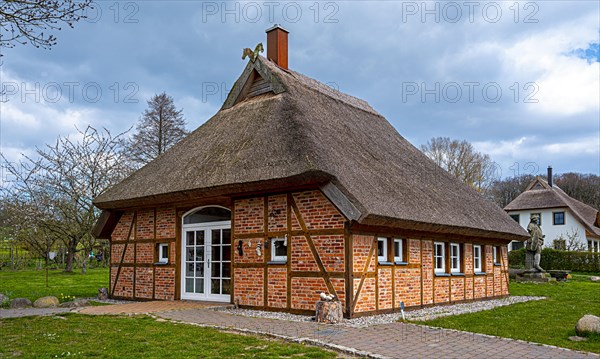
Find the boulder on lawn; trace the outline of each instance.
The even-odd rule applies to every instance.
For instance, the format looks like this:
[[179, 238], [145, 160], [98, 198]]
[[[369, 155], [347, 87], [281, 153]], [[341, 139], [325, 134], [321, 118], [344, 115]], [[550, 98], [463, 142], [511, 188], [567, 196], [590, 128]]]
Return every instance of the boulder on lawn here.
[[10, 301], [10, 309], [17, 309], [31, 307], [32, 305], [32, 301], [27, 298], [16, 298]]
[[600, 334], [600, 317], [593, 315], [587, 314], [580, 318], [575, 327], [577, 334], [582, 335], [580, 334], [587, 333], [596, 333]]
[[0, 305], [1, 307], [4, 303], [9, 301], [9, 297], [1, 293], [0, 294]]
[[59, 299], [53, 296], [45, 296], [47, 297], [42, 297], [36, 300], [32, 305], [36, 308], [52, 308], [56, 307], [60, 304]]
[[77, 300], [61, 303], [59, 306], [59, 307], [64, 308], [76, 308], [88, 306], [90, 305], [89, 301], [84, 299], [75, 299]]
[[592, 276], [591, 275], [590, 280], [593, 282], [600, 282], [600, 276]]

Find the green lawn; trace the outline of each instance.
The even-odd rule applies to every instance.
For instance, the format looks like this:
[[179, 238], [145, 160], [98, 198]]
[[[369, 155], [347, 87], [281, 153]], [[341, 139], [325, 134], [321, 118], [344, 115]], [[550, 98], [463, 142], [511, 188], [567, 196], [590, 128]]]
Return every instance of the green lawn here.
[[126, 317], [108, 316], [89, 316], [73, 314], [51, 317], [31, 317], [0, 320], [0, 357], [16, 356], [33, 357], [60, 357], [67, 356], [113, 358], [234, 358], [240, 357], [261, 358], [300, 357], [305, 358], [335, 358], [337, 354], [320, 348], [249, 336], [226, 333], [213, 329], [169, 322], [159, 322], [147, 316]]
[[575, 275], [573, 279], [565, 283], [551, 283], [539, 284], [510, 282], [510, 295], [545, 296], [546, 300], [527, 302], [481, 312], [442, 318], [420, 323], [432, 326], [455, 329], [523, 340], [579, 350], [600, 353], [600, 335], [590, 336], [586, 342], [572, 342], [567, 337], [576, 335], [574, 328], [579, 318], [585, 314], [592, 314], [600, 316], [600, 283], [589, 282], [589, 275]]
[[33, 301], [38, 298], [49, 295], [55, 296], [63, 299], [68, 296], [71, 297], [93, 297], [97, 296], [98, 288], [108, 286], [109, 276], [108, 268], [101, 268], [97, 269], [88, 269], [87, 274], [81, 274], [80, 270], [70, 273], [66, 273], [61, 270], [49, 270], [49, 288], [46, 287], [45, 271], [40, 271], [30, 270], [20, 271], [0, 270], [0, 292], [5, 294], [12, 298], [23, 297], [28, 298]]

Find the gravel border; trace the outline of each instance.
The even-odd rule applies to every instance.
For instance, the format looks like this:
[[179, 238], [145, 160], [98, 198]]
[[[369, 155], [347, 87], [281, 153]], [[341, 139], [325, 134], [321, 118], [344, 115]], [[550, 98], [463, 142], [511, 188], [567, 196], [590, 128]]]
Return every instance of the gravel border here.
[[[425, 321], [447, 316], [457, 315], [467, 313], [472, 313], [529, 301], [546, 299], [545, 297], [525, 296], [512, 296], [507, 298], [490, 300], [485, 300], [459, 304], [438, 306], [421, 309], [406, 311], [405, 316], [406, 320], [415, 321]], [[313, 322], [315, 317], [303, 315], [298, 315], [280, 312], [275, 312], [245, 309], [223, 308], [214, 308], [212, 309], [235, 315], [283, 320], [299, 322]], [[391, 323], [399, 321], [402, 317], [401, 313], [394, 313], [390, 314], [385, 314], [346, 319], [336, 325], [351, 327], [360, 328]]]

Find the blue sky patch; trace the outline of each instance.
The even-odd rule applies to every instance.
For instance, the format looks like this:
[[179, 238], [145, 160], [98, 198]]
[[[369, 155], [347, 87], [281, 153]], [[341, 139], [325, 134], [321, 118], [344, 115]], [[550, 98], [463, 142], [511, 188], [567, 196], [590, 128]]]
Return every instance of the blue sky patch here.
[[584, 49], [582, 48], [575, 49], [568, 53], [568, 55], [577, 57], [582, 59], [586, 59], [590, 65], [595, 62], [600, 62], [600, 43], [590, 43], [588, 47]]

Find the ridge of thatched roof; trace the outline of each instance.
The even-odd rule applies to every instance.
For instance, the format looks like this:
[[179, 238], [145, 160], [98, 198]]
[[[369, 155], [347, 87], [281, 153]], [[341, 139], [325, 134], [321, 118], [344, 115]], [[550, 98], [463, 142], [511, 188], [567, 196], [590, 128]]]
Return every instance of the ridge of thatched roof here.
[[533, 210], [537, 209], [560, 208], [567, 208], [576, 219], [593, 235], [600, 236], [600, 212], [596, 209], [567, 195], [560, 187], [555, 184], [551, 186], [543, 178], [537, 177], [527, 186], [525, 191], [518, 196], [505, 207], [505, 211]]
[[[287, 185], [305, 186], [309, 184], [334, 188], [333, 194], [338, 193], [352, 213], [348, 218], [366, 225], [381, 225], [411, 229], [509, 239], [523, 239], [527, 233], [503, 211], [439, 167], [399, 134], [391, 124], [364, 101], [338, 91], [296, 72], [282, 68], [260, 56], [254, 63], [250, 62], [232, 89], [221, 110], [204, 124], [159, 157], [95, 199], [95, 204], [101, 209], [115, 209], [147, 203], [164, 204], [207, 195], [233, 196], [256, 191], [280, 189]], [[253, 87], [248, 83], [256, 79], [257, 74], [269, 83]], [[252, 88], [269, 88], [268, 92], [251, 97]]]

